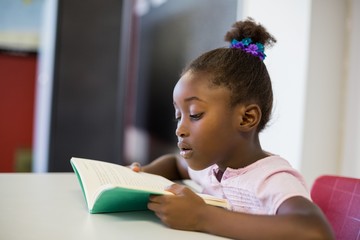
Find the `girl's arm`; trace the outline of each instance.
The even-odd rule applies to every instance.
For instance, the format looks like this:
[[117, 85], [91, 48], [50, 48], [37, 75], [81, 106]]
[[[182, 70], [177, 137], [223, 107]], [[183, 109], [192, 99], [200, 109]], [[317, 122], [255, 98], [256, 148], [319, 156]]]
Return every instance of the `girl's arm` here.
[[320, 209], [314, 204], [305, 198], [301, 197], [293, 197], [283, 202], [278, 210], [277, 215], [256, 215], [234, 212], [224, 209], [211, 206], [204, 203], [205, 202], [189, 189], [179, 185], [173, 185], [169, 190], [176, 194], [173, 196], [152, 196], [148, 205], [149, 209], [153, 210], [160, 219], [167, 225], [173, 228], [185, 230], [200, 231], [231, 238], [238, 239], [290, 239], [294, 240], [299, 239], [303, 240], [308, 239], [335, 239], [331, 229]]
[[143, 171], [149, 173], [160, 175], [167, 178], [171, 180], [174, 180], [189, 179], [189, 175], [187, 169], [187, 162], [177, 155], [173, 154], [168, 154], [160, 157], [156, 159], [148, 165], [141, 167], [141, 171]]
[[[226, 236], [238, 239], [303, 239], [335, 239], [333, 234], [321, 211], [312, 203], [303, 197], [294, 197], [285, 201], [280, 207], [277, 215], [273, 216], [259, 215], [255, 215], [236, 213], [208, 206], [208, 210], [202, 215], [204, 220], [202, 221], [201, 230], [218, 235]], [[221, 222], [214, 219], [223, 219]]]

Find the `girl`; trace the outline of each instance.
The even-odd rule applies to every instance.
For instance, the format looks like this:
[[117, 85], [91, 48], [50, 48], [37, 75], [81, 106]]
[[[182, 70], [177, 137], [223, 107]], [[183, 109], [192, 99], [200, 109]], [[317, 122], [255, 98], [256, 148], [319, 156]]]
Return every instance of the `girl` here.
[[230, 47], [212, 50], [195, 59], [184, 71], [173, 92], [173, 101], [177, 123], [176, 133], [180, 155], [166, 155], [137, 170], [161, 175], [173, 180], [190, 178], [202, 186], [205, 193], [228, 199], [232, 207], [231, 211], [205, 204], [203, 200], [186, 187], [178, 185], [170, 186], [167, 190], [173, 192], [175, 196], [151, 196], [148, 206], [168, 227], [185, 230], [201, 231], [226, 237], [240, 239], [333, 239], [333, 233], [321, 211], [311, 201], [302, 176], [290, 166], [288, 162], [279, 156], [263, 151], [259, 141], [259, 132], [264, 129], [271, 115], [273, 96], [270, 78], [263, 60], [266, 56], [264, 52], [264, 46], [269, 46], [277, 41], [264, 28], [250, 19], [234, 23], [232, 30], [226, 34], [225, 40], [230, 42]]

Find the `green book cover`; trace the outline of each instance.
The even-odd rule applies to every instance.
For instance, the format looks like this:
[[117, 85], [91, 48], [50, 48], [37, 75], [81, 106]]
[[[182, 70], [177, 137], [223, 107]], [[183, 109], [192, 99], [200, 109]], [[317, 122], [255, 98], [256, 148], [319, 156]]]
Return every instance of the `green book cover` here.
[[129, 211], [146, 210], [148, 201], [150, 194], [149, 192], [145, 191], [129, 189], [120, 188], [116, 186], [115, 188], [109, 189], [101, 193], [97, 199], [93, 207], [90, 211], [92, 213], [110, 212]]

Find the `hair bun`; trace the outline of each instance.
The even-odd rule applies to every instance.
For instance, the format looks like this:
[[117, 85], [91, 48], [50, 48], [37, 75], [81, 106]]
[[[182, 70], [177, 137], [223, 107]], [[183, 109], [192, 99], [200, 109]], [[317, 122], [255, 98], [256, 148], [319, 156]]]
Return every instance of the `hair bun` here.
[[226, 33], [225, 37], [224, 37], [226, 42], [227, 40], [230, 44], [234, 39], [240, 41], [245, 38], [250, 38], [255, 42], [263, 44], [265, 46], [272, 46], [275, 42], [276, 44], [276, 39], [260, 24], [256, 23], [252, 18], [247, 18], [246, 20], [242, 21], [235, 22], [232, 26], [232, 29]]

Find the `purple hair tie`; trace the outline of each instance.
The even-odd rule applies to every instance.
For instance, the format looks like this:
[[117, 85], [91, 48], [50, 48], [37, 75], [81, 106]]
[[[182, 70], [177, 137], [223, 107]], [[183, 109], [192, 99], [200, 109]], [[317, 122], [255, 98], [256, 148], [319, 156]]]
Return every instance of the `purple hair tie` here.
[[264, 60], [266, 56], [264, 52], [264, 48], [263, 44], [259, 43], [252, 43], [252, 39], [250, 38], [245, 38], [240, 41], [233, 39], [231, 43], [230, 48], [234, 48], [243, 50], [243, 51], [252, 55], [258, 57], [263, 61]]

